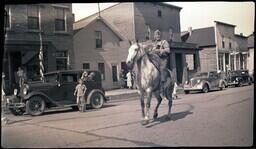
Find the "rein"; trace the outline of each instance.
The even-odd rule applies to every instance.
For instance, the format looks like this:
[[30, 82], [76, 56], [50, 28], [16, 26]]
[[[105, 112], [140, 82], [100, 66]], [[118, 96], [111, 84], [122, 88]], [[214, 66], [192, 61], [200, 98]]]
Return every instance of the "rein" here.
[[144, 55], [142, 55], [140, 59], [144, 58], [143, 57], [143, 56], [147, 56], [147, 57], [151, 64], [152, 63], [153, 64], [156, 69], [157, 69], [159, 73], [161, 73], [160, 68], [152, 61], [150, 56], [149, 53], [144, 50], [144, 48], [140, 48], [142, 51], [143, 49]]

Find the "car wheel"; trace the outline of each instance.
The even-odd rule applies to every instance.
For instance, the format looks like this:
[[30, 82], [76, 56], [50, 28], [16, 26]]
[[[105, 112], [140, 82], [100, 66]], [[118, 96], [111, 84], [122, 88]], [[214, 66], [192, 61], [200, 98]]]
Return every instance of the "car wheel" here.
[[13, 115], [18, 116], [23, 115], [23, 114], [25, 111], [24, 110], [20, 108], [16, 109], [12, 108], [9, 108], [9, 110]]
[[207, 93], [209, 90], [209, 88], [207, 84], [206, 83], [203, 87], [202, 91], [205, 93]]
[[185, 92], [184, 90], [185, 94], [189, 94], [189, 91], [186, 90]]
[[42, 97], [38, 96], [34, 96], [30, 98], [28, 102], [28, 106], [29, 106], [28, 110], [30, 115], [35, 116], [41, 115], [44, 111], [45, 109], [45, 102]]
[[78, 106], [71, 106], [72, 110], [74, 111], [78, 111], [79, 107], [78, 109]]
[[98, 109], [102, 107], [104, 103], [104, 95], [100, 92], [98, 91], [94, 91], [89, 97], [90, 102], [92, 107], [96, 109]]

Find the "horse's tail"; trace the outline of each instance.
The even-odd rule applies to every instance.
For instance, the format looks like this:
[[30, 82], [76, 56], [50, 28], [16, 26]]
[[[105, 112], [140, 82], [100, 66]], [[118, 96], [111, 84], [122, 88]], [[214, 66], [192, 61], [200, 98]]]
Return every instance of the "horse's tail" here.
[[174, 76], [174, 75], [173, 71], [172, 71], [168, 69], [167, 69], [169, 73], [169, 76], [166, 83], [165, 84], [164, 90], [166, 98], [168, 99], [172, 99], [172, 95], [174, 88], [175, 81]]

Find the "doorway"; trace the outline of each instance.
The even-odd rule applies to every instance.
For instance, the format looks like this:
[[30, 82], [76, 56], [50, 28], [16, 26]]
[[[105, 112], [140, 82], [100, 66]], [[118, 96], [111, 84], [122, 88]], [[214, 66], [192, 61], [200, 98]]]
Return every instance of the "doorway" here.
[[183, 83], [182, 82], [183, 73], [183, 69], [182, 54], [180, 53], [175, 53], [176, 68], [176, 72], [177, 76], [176, 75], [177, 79], [177, 84]]

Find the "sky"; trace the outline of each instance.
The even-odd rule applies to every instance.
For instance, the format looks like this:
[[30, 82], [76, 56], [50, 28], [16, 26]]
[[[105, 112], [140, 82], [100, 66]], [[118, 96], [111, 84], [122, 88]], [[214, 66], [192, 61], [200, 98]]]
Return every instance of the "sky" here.
[[[236, 25], [235, 34], [239, 34], [242, 33], [246, 36], [250, 35], [254, 31], [255, 9], [255, 5], [253, 1], [251, 2], [246, 2], [164, 2], [176, 6], [182, 7], [180, 14], [181, 31], [187, 31], [188, 27], [192, 27], [192, 29], [202, 28], [207, 27], [214, 26], [214, 21], [219, 21], [224, 22], [230, 24]], [[73, 12], [75, 15], [75, 21], [79, 20], [92, 14], [98, 12], [98, 3], [73, 3]], [[118, 3], [100, 3], [100, 10], [102, 10]]]

